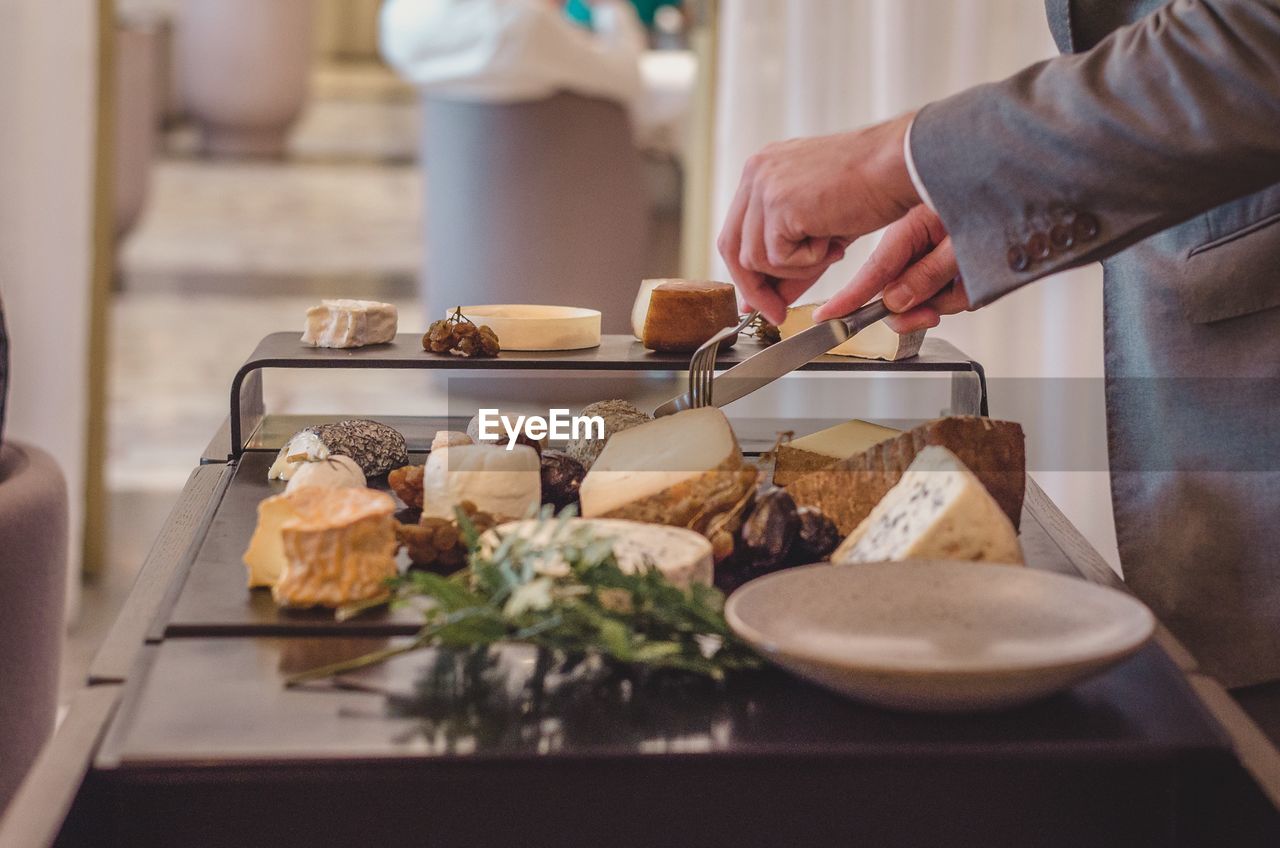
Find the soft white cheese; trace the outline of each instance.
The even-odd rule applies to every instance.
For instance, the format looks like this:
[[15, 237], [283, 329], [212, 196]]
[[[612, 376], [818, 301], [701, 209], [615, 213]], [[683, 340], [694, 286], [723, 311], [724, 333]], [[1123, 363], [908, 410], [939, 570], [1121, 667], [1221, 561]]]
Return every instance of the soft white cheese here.
[[479, 509], [501, 519], [523, 518], [537, 509], [541, 502], [541, 466], [537, 451], [526, 445], [517, 445], [512, 450], [485, 444], [465, 444], [438, 448], [429, 454], [423, 474], [423, 515], [452, 519], [455, 507], [468, 500]]
[[373, 301], [336, 299], [322, 301], [320, 305], [309, 308], [306, 315], [306, 326], [301, 340], [305, 344], [317, 347], [332, 348], [352, 348], [393, 341], [397, 332], [398, 316], [396, 307], [391, 304]]
[[1015, 529], [1006, 515], [978, 478], [951, 452], [939, 446], [929, 446], [920, 452], [899, 481], [834, 552], [832, 562], [872, 562], [914, 559], [964, 560], [1018, 564], [1022, 559]]
[[303, 488], [312, 487], [345, 488], [358, 488], [365, 487], [367, 483], [364, 473], [358, 464], [348, 456], [336, 455], [321, 461], [300, 463], [289, 479], [286, 488], [286, 493], [291, 493]]

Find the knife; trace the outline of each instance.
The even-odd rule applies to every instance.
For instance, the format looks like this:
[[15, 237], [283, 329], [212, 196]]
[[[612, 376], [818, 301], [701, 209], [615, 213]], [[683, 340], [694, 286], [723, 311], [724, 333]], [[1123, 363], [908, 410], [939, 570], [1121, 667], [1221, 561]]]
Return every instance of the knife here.
[[[864, 329], [892, 314], [881, 300], [876, 300], [841, 318], [830, 319], [770, 346], [713, 378], [711, 396], [714, 407], [721, 407], [752, 393], [835, 348]], [[655, 410], [655, 418], [693, 408], [687, 392], [666, 402]]]

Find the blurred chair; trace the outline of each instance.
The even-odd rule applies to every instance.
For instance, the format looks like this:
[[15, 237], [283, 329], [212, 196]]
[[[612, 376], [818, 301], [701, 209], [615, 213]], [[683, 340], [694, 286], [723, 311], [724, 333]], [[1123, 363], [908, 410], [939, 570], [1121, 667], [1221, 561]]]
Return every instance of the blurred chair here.
[[67, 491], [61, 472], [51, 456], [31, 446], [10, 441], [0, 445], [0, 559], [0, 597], [5, 605], [0, 617], [0, 808], [1, 812], [54, 727], [57, 707], [60, 653], [63, 635], [68, 532]]
[[423, 299], [433, 320], [455, 305], [495, 303], [535, 303], [589, 307], [602, 311], [604, 333], [629, 333], [630, 308], [643, 273], [651, 203], [640, 156], [624, 108], [615, 102], [562, 92], [538, 102], [491, 103], [427, 97], [421, 159], [426, 172], [426, 253]]

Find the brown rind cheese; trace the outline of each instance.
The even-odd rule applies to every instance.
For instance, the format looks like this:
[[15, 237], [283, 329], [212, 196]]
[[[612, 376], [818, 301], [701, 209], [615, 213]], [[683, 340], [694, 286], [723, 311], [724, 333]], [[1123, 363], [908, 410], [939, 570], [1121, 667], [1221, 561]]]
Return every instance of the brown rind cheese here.
[[[691, 352], [722, 329], [735, 326], [739, 321], [734, 287], [728, 283], [682, 281], [665, 283], [653, 289], [643, 326], [642, 343], [648, 349], [661, 352]], [[733, 338], [724, 341], [723, 346], [731, 346], [737, 339]]]
[[955, 416], [929, 422], [828, 467], [802, 476], [786, 487], [798, 506], [816, 507], [834, 521], [843, 535], [851, 534], [901, 477], [919, 452], [928, 445], [939, 445], [948, 449], [977, 476], [1016, 528], [1019, 526], [1025, 489], [1025, 442], [1021, 426], [1016, 423], [969, 416]]

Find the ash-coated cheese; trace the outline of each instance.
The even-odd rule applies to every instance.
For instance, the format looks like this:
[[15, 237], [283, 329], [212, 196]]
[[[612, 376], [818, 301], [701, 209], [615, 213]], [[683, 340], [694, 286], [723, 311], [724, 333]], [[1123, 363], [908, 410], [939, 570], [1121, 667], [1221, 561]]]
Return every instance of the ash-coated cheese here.
[[[629, 574], [646, 567], [654, 567], [673, 584], [683, 588], [696, 584], [711, 585], [713, 577], [712, 546], [702, 535], [687, 529], [616, 519], [596, 519], [574, 518], [554, 522], [531, 520], [503, 524], [487, 533], [483, 543], [492, 551], [505, 538], [513, 534], [545, 543], [556, 533], [588, 535], [592, 538], [609, 538], [612, 542], [613, 552], [620, 569]], [[555, 577], [567, 575], [569, 566], [561, 560], [549, 558], [538, 568], [542, 573]]]
[[306, 326], [301, 340], [304, 344], [325, 348], [354, 348], [393, 341], [397, 331], [398, 319], [397, 308], [391, 304], [373, 301], [342, 299], [325, 299], [320, 305], [309, 308], [306, 314]]
[[537, 451], [526, 445], [517, 445], [510, 450], [486, 444], [466, 444], [448, 446], [434, 450], [429, 454], [423, 474], [423, 516], [453, 518], [456, 507], [467, 501], [498, 518], [517, 519], [531, 515], [541, 503], [541, 465]]
[[408, 464], [407, 444], [403, 435], [390, 426], [368, 419], [347, 419], [336, 423], [315, 425], [299, 431], [282, 447], [268, 472], [268, 479], [289, 480], [304, 463], [322, 461], [337, 455], [348, 456], [356, 462], [366, 477], [376, 477], [391, 470]]
[[901, 479], [833, 554], [832, 561], [839, 563], [894, 561], [909, 559], [961, 560], [1001, 563], [1020, 563], [1022, 559], [1014, 527], [999, 505], [979, 480], [954, 454], [942, 447], [930, 446], [921, 451]]

